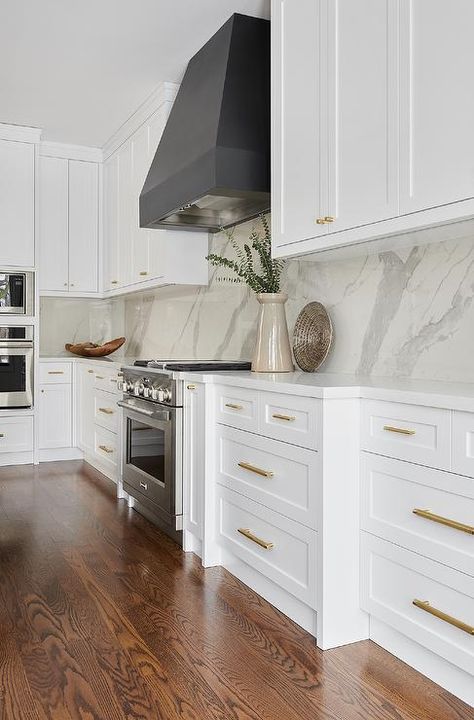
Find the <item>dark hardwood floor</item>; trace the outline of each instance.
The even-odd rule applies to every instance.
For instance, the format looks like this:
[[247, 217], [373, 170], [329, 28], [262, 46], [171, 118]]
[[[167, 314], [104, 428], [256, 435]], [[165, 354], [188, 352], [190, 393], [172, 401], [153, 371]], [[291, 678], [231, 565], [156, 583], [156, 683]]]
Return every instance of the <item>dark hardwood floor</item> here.
[[112, 720], [129, 719], [244, 720], [473, 720], [474, 711], [369, 641], [321, 653], [312, 638], [221, 568], [203, 570], [195, 555], [187, 555], [140, 516], [115, 499], [113, 486], [87, 465], [68, 462], [0, 469], [0, 720]]

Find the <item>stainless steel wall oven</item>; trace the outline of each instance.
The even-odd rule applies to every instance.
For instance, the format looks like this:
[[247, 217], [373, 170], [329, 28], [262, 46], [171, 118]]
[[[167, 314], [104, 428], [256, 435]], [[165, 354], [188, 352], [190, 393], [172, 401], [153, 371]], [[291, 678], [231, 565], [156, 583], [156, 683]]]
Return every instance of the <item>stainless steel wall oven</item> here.
[[30, 408], [33, 404], [34, 330], [33, 326], [8, 326], [0, 325], [0, 408]]

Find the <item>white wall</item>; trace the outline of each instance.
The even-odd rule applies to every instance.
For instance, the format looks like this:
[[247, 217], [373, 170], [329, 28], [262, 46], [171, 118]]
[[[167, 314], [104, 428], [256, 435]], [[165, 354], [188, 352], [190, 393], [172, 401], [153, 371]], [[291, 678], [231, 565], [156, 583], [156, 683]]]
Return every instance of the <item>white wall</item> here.
[[[327, 306], [333, 321], [335, 333], [334, 345], [324, 367], [324, 371], [384, 375], [397, 375], [454, 380], [474, 381], [474, 242], [469, 240], [439, 243], [410, 249], [329, 262], [295, 261], [288, 262], [286, 287], [289, 297], [287, 312], [290, 331], [300, 309], [310, 300], [319, 300]], [[124, 333], [129, 340], [124, 350], [127, 356], [170, 358], [251, 358], [254, 339], [258, 305], [251, 292], [241, 285], [220, 283], [215, 276], [221, 273], [212, 269], [212, 280], [208, 288], [172, 287], [102, 303], [91, 301], [42, 299], [42, 352], [56, 352], [72, 335], [75, 340], [104, 340]], [[220, 249], [225, 245], [226, 239], [215, 235], [211, 245]], [[238, 227], [238, 236], [244, 238], [250, 229], [249, 224]]]

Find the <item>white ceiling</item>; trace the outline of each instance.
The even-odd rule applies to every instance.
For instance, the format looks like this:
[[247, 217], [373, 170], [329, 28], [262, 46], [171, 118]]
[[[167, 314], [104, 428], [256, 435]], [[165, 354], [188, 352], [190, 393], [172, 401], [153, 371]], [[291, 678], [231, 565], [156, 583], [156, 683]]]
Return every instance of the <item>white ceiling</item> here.
[[235, 11], [269, 18], [269, 0], [11, 0], [2, 4], [0, 27], [0, 122], [40, 127], [44, 129], [43, 139], [100, 147], [146, 99], [161, 81], [179, 82], [189, 59], [229, 17]]

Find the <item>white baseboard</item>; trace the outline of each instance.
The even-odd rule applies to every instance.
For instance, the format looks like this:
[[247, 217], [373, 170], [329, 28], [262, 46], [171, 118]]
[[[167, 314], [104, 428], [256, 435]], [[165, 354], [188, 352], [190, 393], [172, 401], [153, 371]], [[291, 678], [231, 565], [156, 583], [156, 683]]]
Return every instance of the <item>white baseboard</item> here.
[[200, 558], [202, 558], [202, 541], [190, 532], [186, 530], [183, 530], [183, 552], [192, 552], [196, 554]]
[[370, 639], [374, 642], [430, 679], [474, 708], [474, 677], [453, 665], [389, 626], [371, 617], [370, 622]]
[[0, 467], [7, 466], [25, 464], [33, 464], [34, 460], [34, 456], [33, 451], [28, 451], [26, 452], [20, 452], [4, 453], [0, 454]]
[[112, 473], [107, 465], [102, 463], [95, 455], [87, 453], [87, 450], [84, 454], [84, 460], [93, 467], [115, 483], [117, 484], [117, 477], [116, 473]]
[[54, 449], [41, 449], [39, 452], [39, 462], [65, 461], [68, 460], [78, 460], [83, 459], [84, 456], [81, 450], [77, 448], [56, 448]]
[[317, 612], [296, 598], [235, 556], [223, 550], [222, 555], [222, 566], [230, 572], [301, 627], [315, 637], [317, 626]]

